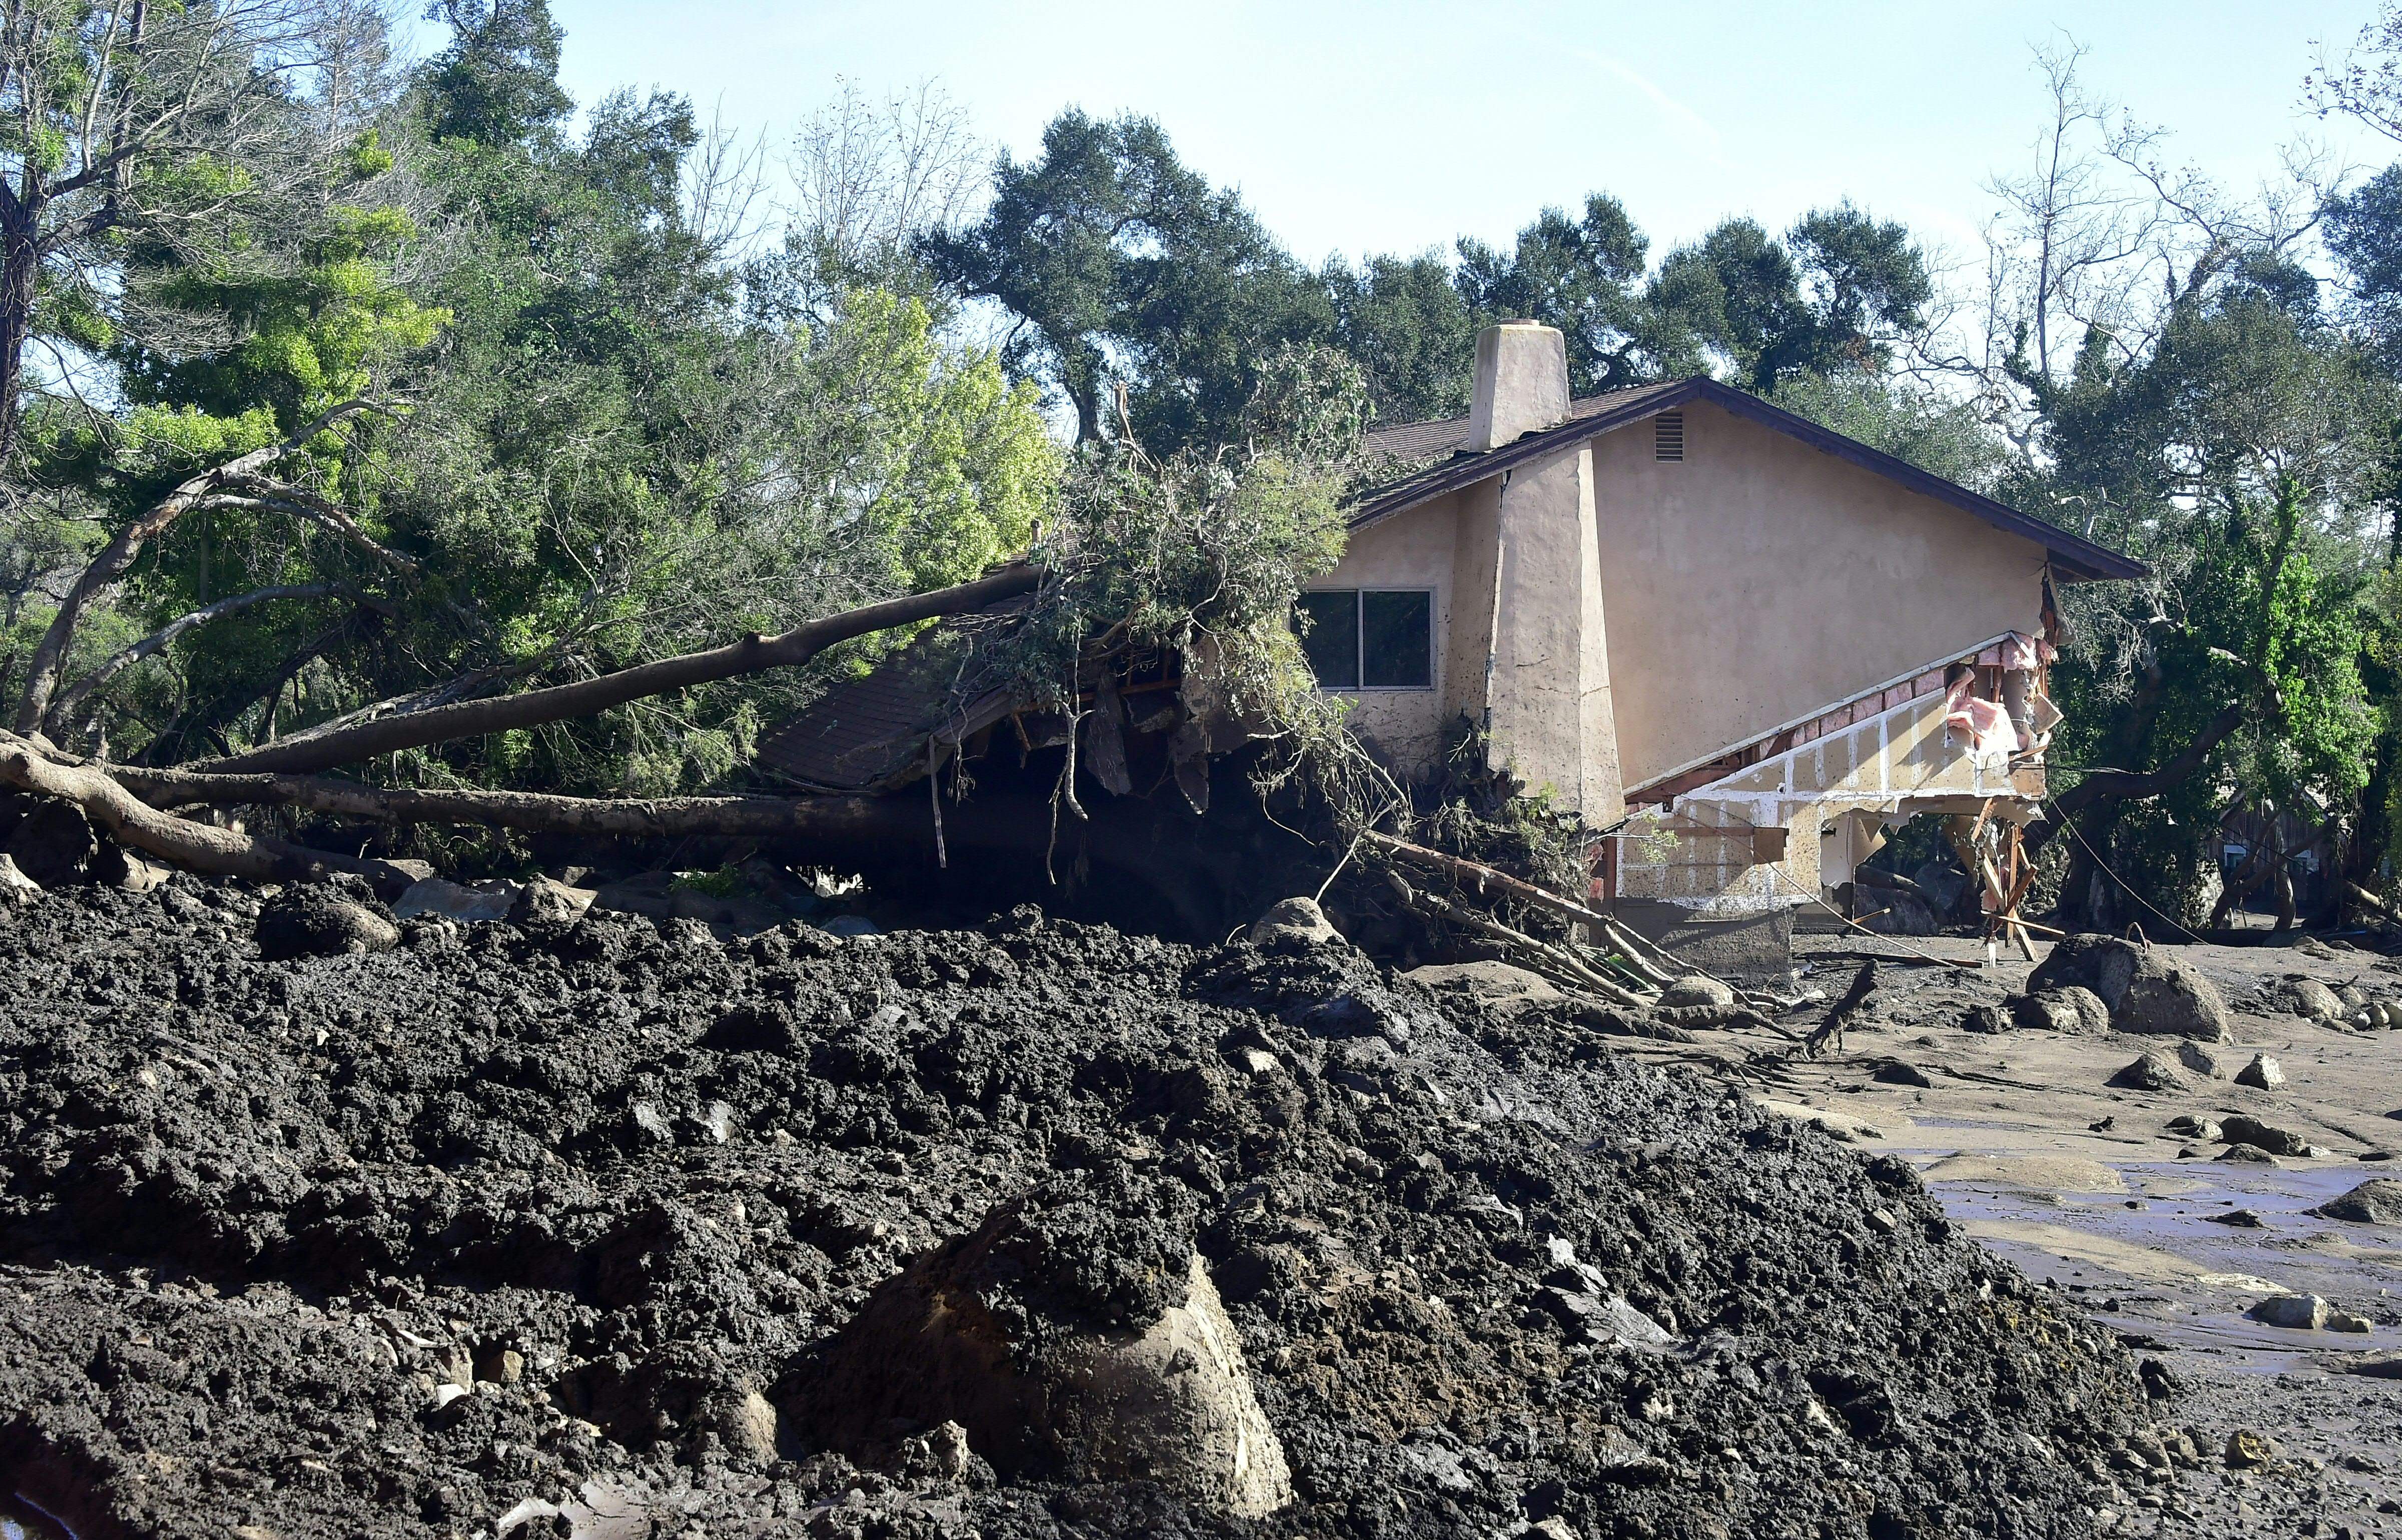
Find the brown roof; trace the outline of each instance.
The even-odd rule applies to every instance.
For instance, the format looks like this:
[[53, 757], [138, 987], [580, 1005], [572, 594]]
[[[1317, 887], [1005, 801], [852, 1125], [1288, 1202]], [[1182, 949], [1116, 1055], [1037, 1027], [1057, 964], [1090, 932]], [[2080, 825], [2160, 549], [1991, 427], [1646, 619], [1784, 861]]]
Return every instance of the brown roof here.
[[1348, 523], [1354, 530], [1582, 441], [1699, 400], [1782, 433], [2046, 547], [2053, 567], [2068, 581], [2134, 578], [2148, 572], [2145, 565], [1710, 378], [1699, 377], [1613, 391], [1574, 402], [1567, 419], [1486, 451], [1466, 452], [1467, 418], [1372, 430], [1368, 446], [1401, 458], [1420, 459], [1450, 447], [1451, 457], [1402, 479], [1365, 493], [1350, 508]]
[[[930, 741], [939, 734], [952, 742], [1006, 713], [999, 692], [959, 708], [953, 702], [958, 638], [980, 617], [960, 617], [940, 623], [863, 675], [836, 684], [807, 709], [768, 733], [758, 744], [753, 762], [763, 770], [816, 790], [847, 792], [883, 790], [923, 773]], [[1027, 601], [1019, 597], [980, 613], [987, 615], [1021, 610]]]
[[[1461, 452], [1469, 436], [1470, 418], [1463, 417], [1370, 428], [1364, 436], [1368, 449], [1400, 460], [1419, 460]], [[1680, 385], [1681, 380], [1622, 388], [1570, 402], [1567, 422], [1581, 421], [1630, 402]]]

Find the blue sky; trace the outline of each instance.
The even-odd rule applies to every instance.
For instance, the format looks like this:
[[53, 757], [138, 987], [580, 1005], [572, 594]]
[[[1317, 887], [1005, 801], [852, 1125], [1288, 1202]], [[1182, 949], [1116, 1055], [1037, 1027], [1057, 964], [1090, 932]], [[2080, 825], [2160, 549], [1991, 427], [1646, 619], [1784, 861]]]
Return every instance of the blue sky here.
[[2174, 153], [2238, 186], [2272, 172], [2278, 145], [2311, 133], [2365, 167], [2402, 157], [2402, 146], [2310, 118], [2297, 104], [2315, 41], [2347, 44], [2372, 9], [2368, 2], [2057, 4], [1342, 5], [1243, 0], [1209, 5], [774, 3], [770, 0], [552, 0], [567, 35], [564, 76], [581, 102], [620, 84], [668, 87], [778, 140], [848, 77], [872, 95], [932, 77], [967, 108], [983, 137], [1024, 153], [1061, 105], [1155, 116], [1190, 164], [1243, 193], [1298, 256], [1426, 249], [1465, 233], [1502, 241], [1545, 203], [1574, 207], [1590, 188], [1617, 192], [1661, 249], [1737, 212], [1779, 227], [1803, 210], [1848, 196], [1965, 258], [1994, 201], [1979, 186], [1992, 171], [2024, 161], [2043, 105], [2030, 48], [2067, 34], [2087, 47], [2089, 87], [2175, 132]]

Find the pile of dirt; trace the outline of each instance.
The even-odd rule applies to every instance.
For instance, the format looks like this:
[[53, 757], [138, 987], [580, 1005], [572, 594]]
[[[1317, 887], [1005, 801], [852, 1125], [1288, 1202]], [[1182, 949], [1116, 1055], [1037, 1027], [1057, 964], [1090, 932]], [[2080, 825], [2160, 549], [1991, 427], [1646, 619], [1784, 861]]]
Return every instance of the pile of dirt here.
[[1570, 1017], [1533, 1018], [1394, 978], [1340, 942], [1195, 951], [1018, 911], [979, 930], [837, 940], [796, 925], [729, 943], [696, 923], [594, 914], [489, 924], [408, 919], [393, 947], [264, 960], [257, 891], [178, 878], [152, 894], [62, 890], [0, 910], [0, 1481], [92, 1540], [114, 1535], [1027, 1535], [1227, 1533], [1348, 1535], [2066, 1535], [2091, 1530], [2091, 1492], [2144, 1414], [2133, 1361], [2070, 1307], [1954, 1234], [1910, 1169], [1764, 1114], [1716, 1082], [1636, 1065]]

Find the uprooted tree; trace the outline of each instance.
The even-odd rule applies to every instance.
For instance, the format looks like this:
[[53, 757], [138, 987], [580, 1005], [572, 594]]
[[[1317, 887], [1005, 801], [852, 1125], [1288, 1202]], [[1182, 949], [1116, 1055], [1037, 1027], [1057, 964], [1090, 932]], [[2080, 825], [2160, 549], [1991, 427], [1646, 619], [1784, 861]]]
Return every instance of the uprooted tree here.
[[[380, 824], [454, 823], [612, 836], [741, 835], [800, 838], [873, 826], [878, 815], [863, 799], [800, 796], [579, 797], [470, 787], [400, 787], [312, 774], [464, 740], [587, 720], [615, 708], [772, 670], [799, 670], [838, 644], [1017, 601], [962, 665], [961, 694], [1005, 691], [1033, 708], [1076, 708], [1078, 666], [1097, 649], [1133, 646], [1209, 660], [1214, 710], [1290, 744], [1292, 758], [1344, 743], [1311, 690], [1286, 618], [1300, 582], [1331, 563], [1339, 549], [1338, 495], [1357, 433], [1356, 382], [1335, 370], [1324, 410], [1310, 405], [1312, 359], [1295, 359], [1287, 391], [1263, 395], [1261, 436], [1246, 448], [1154, 462], [1132, 447], [1091, 461], [1034, 552], [967, 581], [883, 599], [794, 626], [548, 686], [461, 700], [444, 689], [421, 690], [239, 751], [172, 766], [118, 763], [63, 748], [57, 703], [104, 687], [127, 650], [113, 653], [62, 687], [89, 600], [117, 582], [179, 519], [234, 502], [314, 519], [373, 554], [406, 584], [421, 575], [417, 562], [373, 541], [344, 508], [275, 472], [304, 458], [310, 441], [358, 409], [354, 404], [323, 415], [288, 438], [186, 480], [118, 532], [71, 584], [27, 669], [12, 732], [0, 736], [0, 784], [73, 802], [124, 844], [196, 872], [286, 878], [343, 870], [393, 878], [392, 867], [174, 815], [176, 807], [270, 806]], [[1058, 794], [1074, 805], [1072, 756]]]

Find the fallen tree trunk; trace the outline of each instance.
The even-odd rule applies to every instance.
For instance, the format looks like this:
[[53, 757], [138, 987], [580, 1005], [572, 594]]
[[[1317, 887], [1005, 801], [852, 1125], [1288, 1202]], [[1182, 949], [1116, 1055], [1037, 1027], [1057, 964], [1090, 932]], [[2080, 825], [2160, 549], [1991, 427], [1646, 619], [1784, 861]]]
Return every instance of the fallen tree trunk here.
[[355, 859], [179, 818], [146, 804], [104, 770], [89, 764], [63, 763], [35, 741], [0, 732], [0, 784], [71, 802], [121, 843], [196, 873], [274, 881], [316, 881], [334, 871], [368, 877], [381, 893], [396, 893], [415, 879], [407, 870], [385, 861]]
[[383, 823], [469, 824], [530, 832], [625, 837], [742, 836], [758, 837], [863, 834], [883, 831], [892, 818], [889, 799], [865, 796], [736, 796], [651, 799], [612, 799], [475, 790], [384, 789], [336, 778], [267, 774], [221, 774], [111, 764], [105, 773], [156, 809], [198, 805], [276, 805]]
[[656, 661], [582, 681], [484, 700], [461, 702], [409, 714], [370, 719], [331, 733], [288, 739], [186, 768], [223, 773], [316, 771], [409, 749], [589, 716], [628, 702], [775, 667], [798, 666], [842, 640], [947, 614], [966, 612], [1034, 590], [1041, 579], [1039, 569], [1022, 563], [967, 584], [889, 600], [805, 624], [775, 637], [754, 635], [723, 647]]

